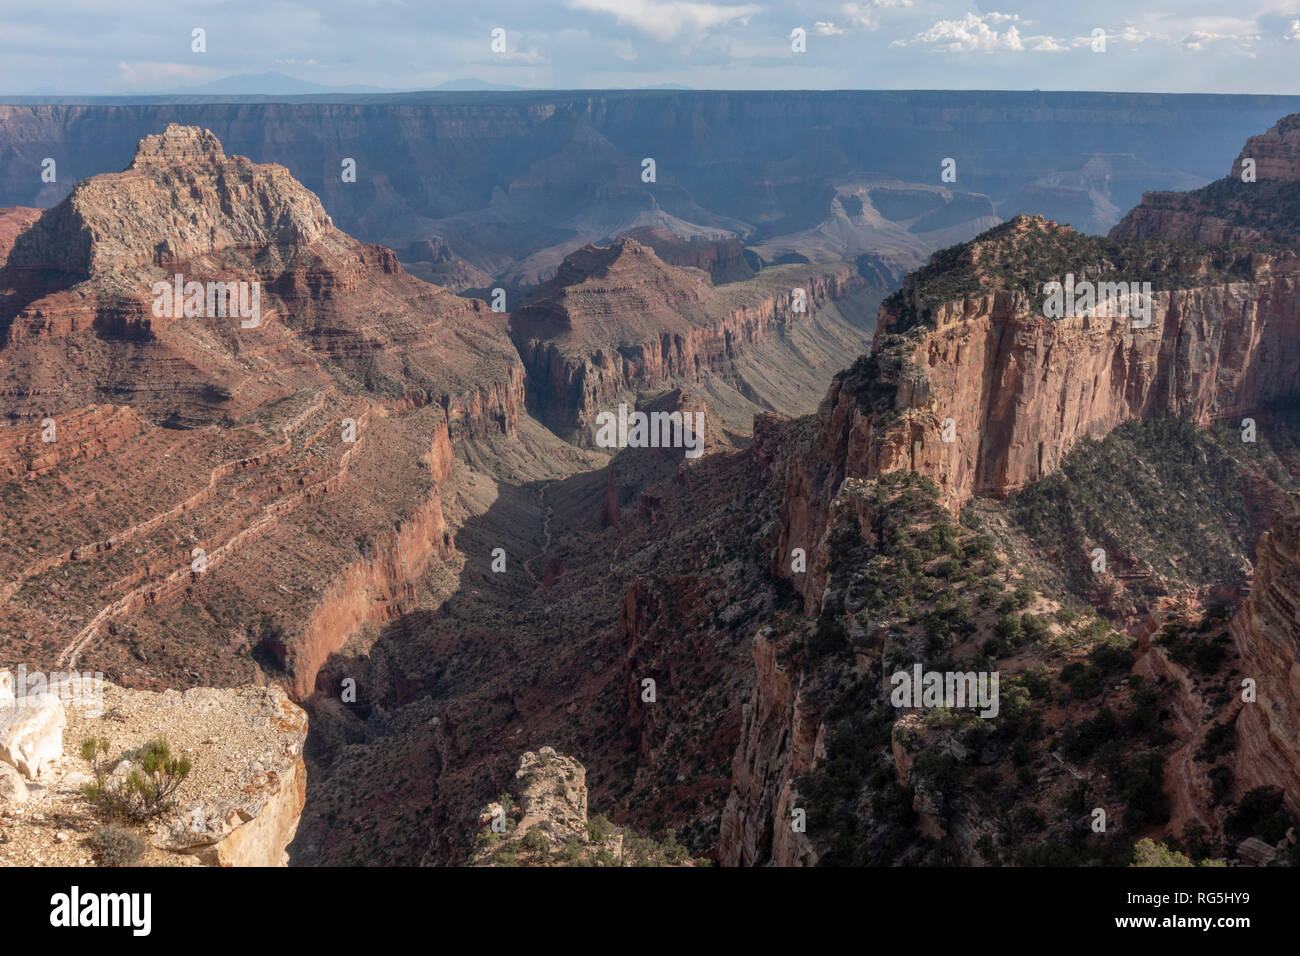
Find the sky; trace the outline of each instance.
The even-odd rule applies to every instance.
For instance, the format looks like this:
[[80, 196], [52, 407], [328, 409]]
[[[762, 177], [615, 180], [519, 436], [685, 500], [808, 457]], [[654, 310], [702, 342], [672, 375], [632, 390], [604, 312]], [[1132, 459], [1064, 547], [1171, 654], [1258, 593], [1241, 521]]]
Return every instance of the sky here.
[[[1140, 0], [1093, 0], [1078, 4], [992, 0], [996, 8], [958, 0], [779, 0], [358, 0], [185, 2], [176, 0], [52, 0], [46, 3], [0, 1], [0, 94], [180, 92], [234, 75], [279, 72], [323, 86], [421, 90], [461, 78], [536, 89], [611, 89], [676, 84], [697, 89], [1008, 89], [1300, 94], [1300, 0], [1230, 0], [1147, 3]], [[205, 50], [195, 51], [194, 30], [202, 30]], [[1096, 50], [1096, 31], [1105, 31], [1105, 50]], [[803, 30], [805, 50], [796, 52], [796, 30]]]

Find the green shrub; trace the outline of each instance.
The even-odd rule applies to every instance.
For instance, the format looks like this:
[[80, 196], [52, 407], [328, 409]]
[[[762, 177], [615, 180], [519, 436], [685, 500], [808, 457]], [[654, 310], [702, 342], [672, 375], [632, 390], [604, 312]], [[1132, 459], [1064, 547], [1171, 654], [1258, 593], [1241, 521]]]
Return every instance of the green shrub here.
[[1156, 843], [1148, 838], [1144, 838], [1135, 845], [1135, 857], [1132, 867], [1193, 867], [1191, 860], [1185, 855], [1161, 843]]
[[540, 826], [531, 829], [525, 834], [521, 842], [523, 848], [539, 855], [540, 862], [547, 863], [550, 859], [550, 839]]
[[1021, 615], [1020, 624], [1026, 641], [1037, 643], [1047, 638], [1050, 634], [1050, 626], [1046, 617], [1027, 612]]
[[1010, 649], [1016, 649], [1023, 641], [1024, 632], [1020, 618], [1010, 613], [1006, 613], [999, 618], [994, 628], [995, 635]]
[[145, 854], [146, 844], [138, 835], [121, 827], [109, 825], [97, 829], [88, 840], [89, 844], [97, 855], [102, 865], [109, 866], [127, 866], [139, 860]]
[[1295, 817], [1286, 809], [1282, 789], [1272, 786], [1261, 786], [1251, 790], [1244, 795], [1235, 810], [1224, 821], [1224, 832], [1238, 840], [1253, 836], [1261, 839], [1270, 844], [1276, 844], [1284, 838], [1288, 829], [1296, 825]]
[[[141, 769], [132, 770], [121, 783], [111, 783], [101, 769], [94, 782], [84, 788], [83, 793], [106, 820], [122, 820], [143, 821], [162, 814], [173, 805], [172, 798], [192, 769], [189, 756], [174, 757], [166, 740], [159, 738], [144, 745], [134, 756]], [[89, 751], [83, 743], [83, 756]]]
[[1213, 760], [1231, 750], [1235, 737], [1235, 729], [1233, 723], [1225, 722], [1214, 725], [1206, 732], [1203, 745], [1196, 755], [1198, 760]]
[[608, 840], [614, 831], [613, 825], [602, 813], [589, 817], [587, 825], [588, 836], [591, 842], [602, 843]]

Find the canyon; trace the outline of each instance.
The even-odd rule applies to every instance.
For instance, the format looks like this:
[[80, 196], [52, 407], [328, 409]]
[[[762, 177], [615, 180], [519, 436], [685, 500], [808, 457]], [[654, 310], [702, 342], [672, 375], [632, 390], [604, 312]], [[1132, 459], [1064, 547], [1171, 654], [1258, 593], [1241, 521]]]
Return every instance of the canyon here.
[[[884, 291], [938, 248], [971, 238], [997, 219], [1033, 212], [1091, 233], [1104, 233], [1148, 190], [1189, 190], [1213, 180], [1247, 137], [1300, 107], [1296, 97], [1023, 92], [792, 92], [581, 91], [548, 93], [440, 93], [340, 96], [336, 102], [218, 98], [190, 102], [151, 98], [20, 99], [0, 107], [0, 206], [53, 207], [80, 179], [125, 168], [140, 140], [172, 122], [209, 129], [233, 152], [290, 168], [349, 234], [395, 249], [412, 272], [455, 290], [530, 286], [553, 276], [564, 256], [592, 241], [603, 245], [627, 230], [666, 230], [681, 240], [703, 240], [685, 259], [708, 260], [728, 243], [740, 243], [749, 266], [863, 257]], [[641, 160], [657, 159], [657, 183], [640, 183]], [[957, 183], [939, 181], [945, 157], [957, 161]], [[356, 160], [356, 182], [345, 182], [340, 170], [344, 159]], [[730, 275], [744, 275], [733, 250], [722, 258]], [[45, 159], [58, 163], [55, 182], [42, 178]]]
[[[810, 615], [842, 614], [848, 595], [834, 584], [835, 536], [848, 514], [864, 535], [879, 522], [860, 492], [897, 472], [931, 479], [938, 504], [956, 514], [977, 498], [999, 501], [1055, 472], [1080, 440], [1102, 440], [1125, 421], [1174, 417], [1204, 428], [1226, 420], [1231, 442], [1249, 417], [1292, 402], [1300, 381], [1291, 358], [1298, 302], [1296, 240], [1300, 230], [1292, 216], [1284, 234], [1247, 230], [1224, 235], [1192, 193], [1175, 219], [1147, 210], [1179, 205], [1179, 197], [1147, 197], [1104, 241], [1087, 239], [1041, 217], [1019, 217], [933, 259], [881, 305], [873, 351], [837, 377], [796, 451], [781, 425], [756, 422], [754, 457], [783, 488], [781, 529], [767, 571], [791, 579]], [[797, 780], [827, 754], [828, 726], [809, 698], [811, 673], [775, 665], [771, 640], [754, 640], [757, 679], [733, 776], [736, 784], [724, 815], [720, 860], [732, 863], [807, 864], [818, 856], [777, 824], [797, 802]], [[1238, 796], [1257, 786], [1277, 786], [1293, 811], [1300, 805], [1294, 772], [1296, 696], [1287, 582], [1293, 574], [1294, 498], [1272, 495], [1279, 511], [1274, 527], [1260, 538], [1254, 586], [1230, 628], [1243, 673], [1267, 687], [1258, 704], [1223, 705], [1230, 693], [1216, 692], [1237, 743], [1230, 778]], [[1156, 290], [1151, 328], [1135, 328], [1128, 318], [1101, 314], [1049, 321], [1041, 310], [1043, 283], [1061, 280], [1063, 265], [1098, 279], [1116, 275], [1152, 277]], [[1294, 115], [1249, 142], [1241, 155], [1260, 156], [1260, 191], [1242, 194], [1253, 210], [1274, 209], [1275, 186], [1289, 187], [1300, 174]], [[1207, 689], [1197, 689], [1164, 649], [1141, 644], [1138, 671], [1181, 686], [1189, 701], [1175, 704], [1191, 733], [1191, 752], [1206, 732]], [[1215, 818], [1204, 775], [1191, 785], [1185, 769], [1168, 793], [1177, 824]], [[973, 845], [978, 825], [955, 816], [949, 823], [963, 863], [983, 858]], [[907, 774], [895, 724], [894, 759], [924, 821], [932, 805]], [[790, 555], [796, 547], [807, 551], [807, 573], [791, 573]], [[1190, 240], [1271, 239], [1271, 245]], [[949, 833], [931, 821], [931, 833]], [[850, 634], [862, 624], [849, 617]]]
[[[992, 183], [979, 196], [842, 166], [775, 191], [762, 227], [699, 169], [647, 200], [636, 180], [552, 215], [543, 185], [559, 160], [521, 156], [510, 189], [492, 192], [490, 229], [469, 196], [408, 201], [395, 184], [387, 208], [423, 207], [427, 222], [386, 219], [407, 259], [343, 233], [325, 208], [378, 228], [332, 184], [318, 197], [286, 167], [229, 155], [213, 131], [179, 124], [142, 137], [126, 170], [88, 177], [46, 211], [0, 214], [0, 396], [0, 498], [4, 499], [0, 647], [31, 664], [99, 669], [130, 690], [278, 683], [309, 714], [301, 815], [284, 834], [292, 864], [546, 865], [623, 859], [684, 865], [1122, 863], [1139, 835], [1215, 841], [1200, 857], [1234, 858], [1232, 812], [1254, 788], [1276, 786], [1298, 813], [1293, 622], [1299, 456], [1287, 409], [1300, 388], [1300, 259], [1276, 187], [1300, 181], [1293, 116], [1248, 142], [1264, 190], [1239, 195], [1224, 221], [1267, 224], [1223, 232], [1198, 194], [1150, 194], [1126, 217], [1088, 219], [1093, 236], [1040, 215], [1011, 215], [1013, 190], [1039, 196], [1032, 181]], [[1227, 508], [1233, 579], [1164, 536], [1149, 501], [1119, 490], [1096, 518], [1085, 466], [1134, 446], [1128, 458], [1157, 501], [1190, 498], [1187, 468], [1248, 491], [1248, 519]], [[632, 133], [650, 96], [612, 97], [559, 109], [513, 94], [484, 101], [522, 131], [549, 122], [568, 176], [608, 175], [650, 148]], [[889, 705], [885, 674], [925, 661], [928, 669], [1002, 672], [1002, 709], [989, 721], [905, 714]], [[262, 282], [264, 322], [154, 316], [147, 290], [170, 275]], [[709, 425], [700, 459], [658, 448], [601, 449], [592, 437], [597, 415], [621, 404], [647, 412], [701, 411]], [[1068, 271], [1084, 280], [1151, 282], [1151, 325], [1104, 313], [1047, 319], [1041, 291]], [[1062, 557], [1124, 527], [1111, 570], [1079, 586]], [[36, 122], [91, 129], [101, 120], [75, 106], [4, 107], [7, 131]], [[228, 106], [223, 120], [248, 134], [269, 117], [296, 124], [321, 106]], [[1087, 843], [1081, 800], [1122, 811], [1115, 835]], [[1060, 537], [1031, 520], [1048, 501], [1089, 518]], [[1178, 528], [1216, 543], [1219, 525], [1186, 511]], [[723, 102], [764, 112], [752, 97], [688, 98], [706, 117]], [[547, 236], [504, 237], [522, 219], [563, 225]], [[378, 105], [331, 106], [330, 123], [357, 123]], [[436, 104], [440, 135], [453, 137], [455, 104]], [[121, 105], [123, 130], [162, 107]], [[510, 311], [488, 307], [486, 281], [502, 284]], [[490, 835], [496, 807], [515, 824], [506, 840]], [[1244, 675], [1259, 683], [1255, 704], [1234, 694]], [[1257, 449], [1240, 440], [1244, 418], [1260, 425]], [[1170, 551], [1184, 578], [1151, 570]], [[809, 99], [827, 113], [860, 97]], [[478, 180], [429, 175], [448, 192]], [[1125, 507], [1153, 530], [1135, 536]], [[692, 200], [715, 184], [718, 206]], [[593, 829], [587, 802], [609, 815]]]

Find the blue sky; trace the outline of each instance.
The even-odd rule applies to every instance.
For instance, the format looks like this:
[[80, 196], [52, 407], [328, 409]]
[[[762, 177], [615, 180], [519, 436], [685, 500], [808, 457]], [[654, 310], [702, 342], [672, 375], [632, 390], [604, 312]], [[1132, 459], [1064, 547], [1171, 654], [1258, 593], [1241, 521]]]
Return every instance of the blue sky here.
[[[701, 89], [1013, 89], [1300, 93], [1300, 0], [1143, 3], [1103, 0], [1081, 4], [996, 0], [996, 6], [941, 0], [855, 0], [848, 2], [741, 0], [474, 0], [350, 0], [218, 2], [59, 0], [45, 4], [0, 0], [0, 91], [9, 94], [43, 91], [114, 93], [181, 90], [232, 75], [276, 71], [323, 85], [418, 89], [461, 78], [536, 88], [628, 88], [673, 83]], [[196, 26], [206, 31], [206, 53], [191, 52], [191, 33]], [[791, 30], [806, 31], [806, 53], [791, 50]], [[505, 30], [506, 52], [493, 52], [491, 33]], [[1107, 34], [1106, 52], [1092, 51], [1095, 29]]]

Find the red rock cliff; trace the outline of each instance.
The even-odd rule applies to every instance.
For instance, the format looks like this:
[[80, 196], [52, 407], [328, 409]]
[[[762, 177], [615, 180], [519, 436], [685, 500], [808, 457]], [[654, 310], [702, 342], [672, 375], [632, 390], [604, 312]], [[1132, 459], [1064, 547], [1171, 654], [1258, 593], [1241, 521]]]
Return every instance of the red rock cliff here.
[[[1216, 419], [1242, 417], [1300, 389], [1300, 357], [1292, 346], [1300, 332], [1300, 259], [1288, 252], [1189, 252], [1182, 257], [1149, 263], [1153, 289], [1150, 327], [1135, 329], [1129, 317], [1102, 315], [1047, 319], [1029, 292], [996, 286], [944, 301], [924, 303], [923, 284], [914, 277], [881, 308], [873, 354], [836, 379], [816, 416], [809, 454], [790, 459], [774, 450], [768, 457], [787, 473], [784, 530], [774, 568], [786, 566], [791, 548], [806, 548], [810, 573], [796, 580], [815, 607], [824, 580], [813, 557], [834, 495], [844, 477], [870, 478], [899, 469], [912, 469], [935, 480], [947, 505], [956, 510], [976, 495], [1001, 497], [1051, 473], [1083, 436], [1100, 436], [1130, 419], [1176, 415], [1204, 424]], [[1009, 224], [1013, 245], [1065, 229], [1039, 219], [1021, 219]], [[977, 239], [961, 255], [974, 264], [988, 252]], [[908, 321], [922, 309], [930, 321], [908, 328]]]
[[[1291, 495], [1281, 506], [1271, 529], [1263, 534], [1258, 542], [1256, 571], [1250, 595], [1232, 621], [1230, 630], [1242, 659], [1242, 676], [1256, 682], [1256, 701], [1242, 703], [1237, 717], [1234, 771], [1235, 788], [1239, 795], [1259, 785], [1280, 786], [1292, 810], [1300, 813], [1300, 630], [1297, 626], [1297, 614], [1300, 610], [1300, 495]], [[1239, 696], [1243, 689], [1234, 685], [1231, 692]]]

